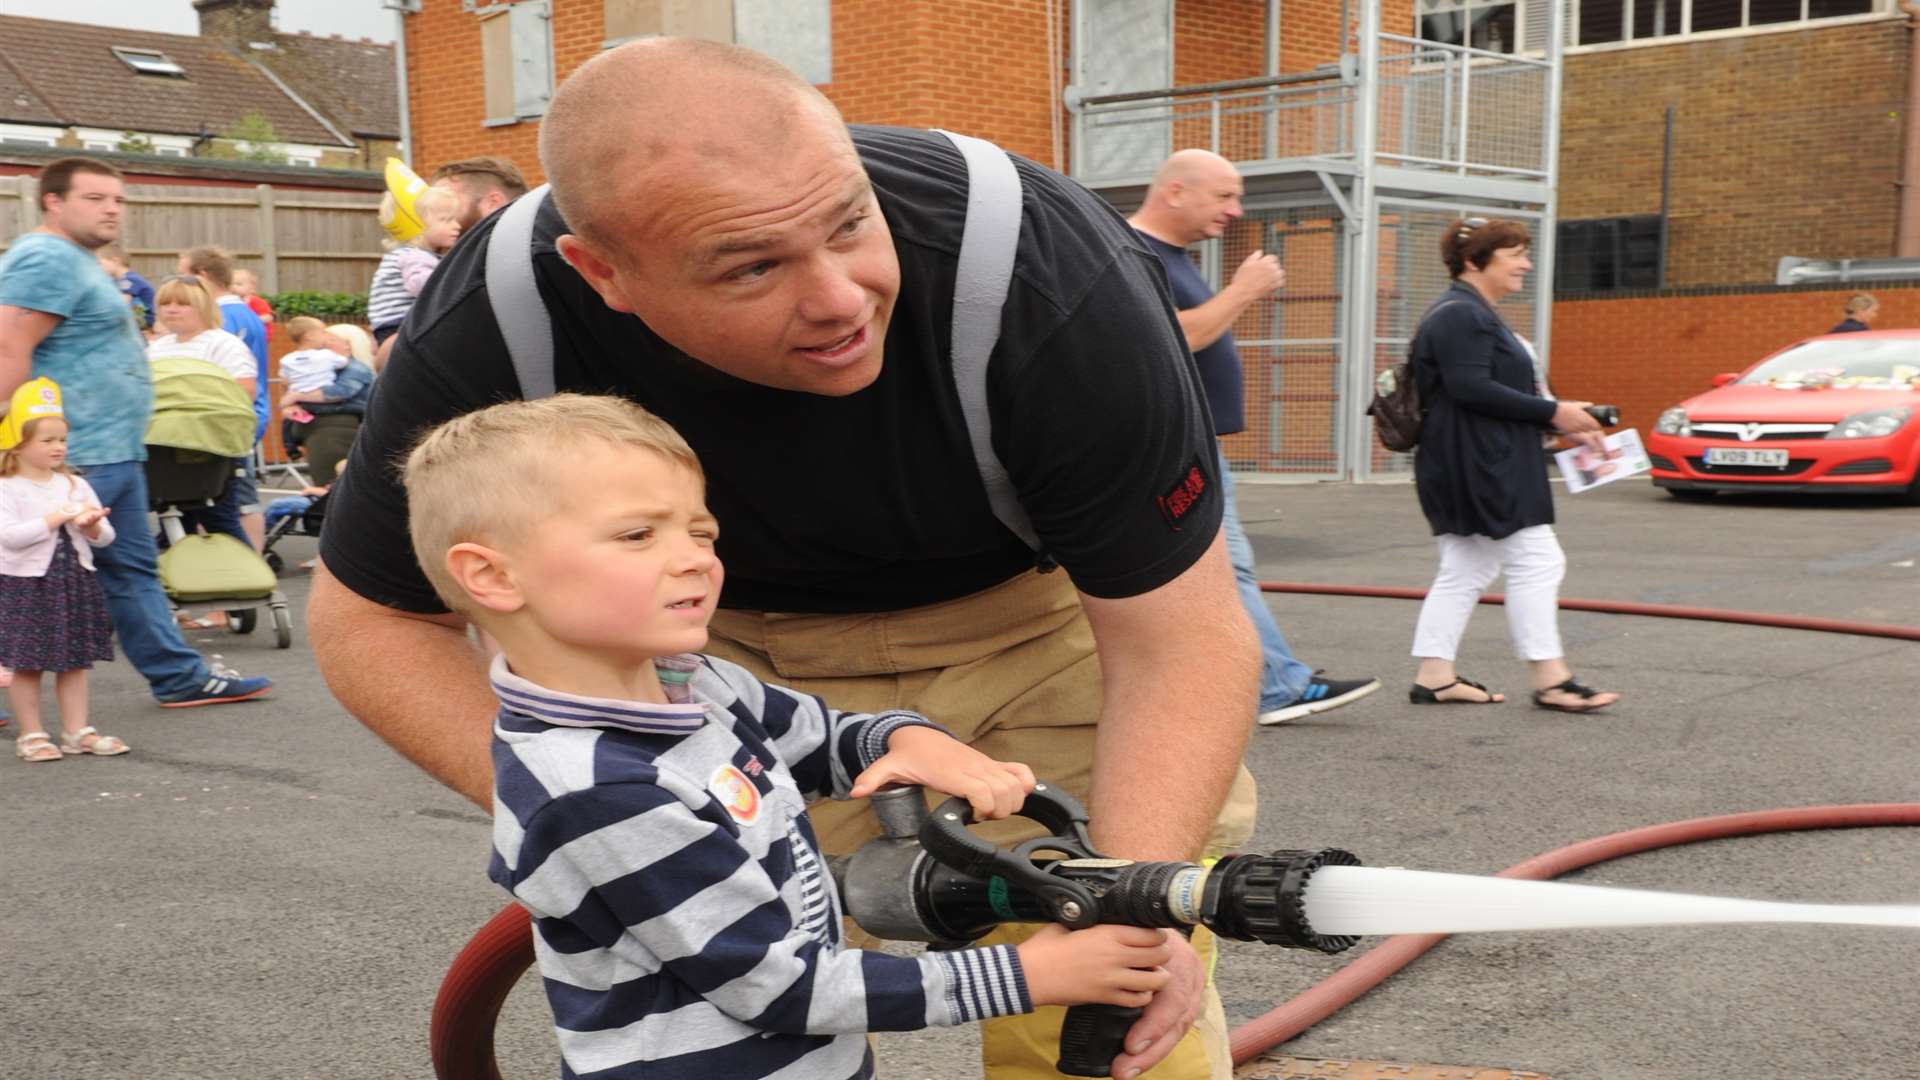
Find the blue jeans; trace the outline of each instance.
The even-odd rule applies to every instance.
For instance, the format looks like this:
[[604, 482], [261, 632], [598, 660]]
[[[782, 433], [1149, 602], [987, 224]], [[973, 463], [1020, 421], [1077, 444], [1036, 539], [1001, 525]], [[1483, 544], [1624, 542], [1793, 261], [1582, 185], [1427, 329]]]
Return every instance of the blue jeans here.
[[1314, 671], [1293, 656], [1260, 590], [1252, 547], [1240, 523], [1235, 497], [1235, 483], [1223, 453], [1217, 456], [1223, 505], [1222, 529], [1241, 600], [1257, 631], [1261, 644], [1264, 661], [1260, 686], [1259, 711], [1265, 712], [1291, 705], [1306, 689]]
[[138, 461], [86, 466], [82, 471], [110, 514], [116, 533], [113, 543], [92, 553], [117, 638], [130, 663], [147, 679], [156, 698], [165, 701], [198, 691], [212, 675], [202, 657], [185, 643], [158, 578], [156, 544], [146, 521], [149, 508], [143, 465]]

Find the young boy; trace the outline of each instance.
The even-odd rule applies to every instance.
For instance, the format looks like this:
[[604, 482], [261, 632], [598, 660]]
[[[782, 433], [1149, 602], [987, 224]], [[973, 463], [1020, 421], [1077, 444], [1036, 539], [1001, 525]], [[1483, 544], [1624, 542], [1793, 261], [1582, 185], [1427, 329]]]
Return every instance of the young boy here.
[[155, 289], [147, 279], [131, 269], [126, 250], [118, 244], [106, 244], [95, 251], [96, 258], [102, 268], [114, 281], [133, 309], [143, 330], [151, 330], [155, 320]]
[[861, 797], [894, 780], [968, 797], [978, 818], [1000, 818], [1019, 808], [1035, 781], [1024, 765], [992, 761], [913, 712], [836, 713], [811, 696], [762, 683], [737, 666], [700, 654], [723, 579], [700, 466], [686, 443], [664, 422], [620, 398], [563, 395], [484, 408], [434, 429], [412, 451], [404, 468], [414, 551], [441, 598], [501, 644], [491, 676], [502, 705], [494, 730], [494, 850], [489, 874], [533, 913], [538, 958], [568, 1075], [743, 1080], [751, 1077], [868, 1078], [873, 1065], [863, 1032], [963, 1023], [1059, 1003], [1145, 1004], [1166, 981], [1163, 933], [1134, 927], [1050, 928], [1020, 945], [898, 956], [843, 948], [838, 899], [803, 809], [814, 796]]

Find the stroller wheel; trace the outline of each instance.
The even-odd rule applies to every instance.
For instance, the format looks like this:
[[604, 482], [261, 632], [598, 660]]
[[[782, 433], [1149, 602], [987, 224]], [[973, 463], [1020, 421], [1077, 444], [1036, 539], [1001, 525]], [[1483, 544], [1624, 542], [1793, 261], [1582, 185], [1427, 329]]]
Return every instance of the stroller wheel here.
[[258, 615], [257, 609], [250, 608], [239, 610], [228, 610], [228, 627], [231, 632], [237, 634], [249, 634], [256, 628]]
[[292, 642], [292, 627], [290, 613], [284, 605], [276, 605], [271, 608], [270, 615], [274, 626], [276, 638], [276, 646], [281, 649], [291, 648]]
[[265, 553], [264, 557], [271, 570], [278, 576], [284, 572], [284, 560], [277, 552], [269, 551]]

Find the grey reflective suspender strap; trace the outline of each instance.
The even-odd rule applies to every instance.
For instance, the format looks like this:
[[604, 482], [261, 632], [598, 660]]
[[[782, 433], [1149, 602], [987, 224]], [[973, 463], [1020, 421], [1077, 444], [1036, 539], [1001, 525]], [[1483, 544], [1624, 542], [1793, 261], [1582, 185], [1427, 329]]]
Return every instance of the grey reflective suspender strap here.
[[550, 315], [538, 291], [534, 275], [532, 244], [535, 218], [550, 189], [545, 183], [516, 199], [504, 211], [491, 232], [485, 265], [489, 302], [512, 361], [523, 399], [533, 400], [555, 393], [555, 353]]
[[1000, 334], [1001, 316], [1011, 280], [1022, 215], [1022, 189], [1013, 162], [999, 146], [977, 138], [935, 129], [954, 144], [965, 160], [968, 173], [968, 200], [958, 265], [953, 306], [950, 351], [952, 372], [978, 471], [995, 517], [1036, 552], [1042, 566], [1050, 565], [1038, 537], [991, 442], [992, 423], [988, 405], [987, 378], [989, 359]]
[[[1034, 551], [1041, 566], [1051, 565], [1002, 465], [992, 447], [986, 384], [987, 364], [999, 336], [1001, 315], [1011, 278], [1021, 219], [1021, 185], [1010, 158], [994, 144], [972, 137], [941, 131], [963, 153], [969, 173], [969, 193], [954, 298], [951, 352], [953, 374], [978, 471], [995, 516]], [[523, 400], [551, 396], [555, 391], [555, 354], [551, 318], [535, 283], [532, 246], [535, 218], [550, 189], [545, 183], [517, 199], [502, 212], [489, 237], [485, 271], [490, 305], [513, 365]]]

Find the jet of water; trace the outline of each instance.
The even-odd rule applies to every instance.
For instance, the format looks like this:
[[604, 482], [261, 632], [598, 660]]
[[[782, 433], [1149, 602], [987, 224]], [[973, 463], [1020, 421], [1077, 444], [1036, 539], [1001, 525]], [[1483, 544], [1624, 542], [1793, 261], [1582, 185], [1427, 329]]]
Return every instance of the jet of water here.
[[1863, 905], [1809, 904], [1727, 898], [1377, 867], [1325, 866], [1313, 872], [1302, 899], [1308, 924], [1318, 934], [1355, 936], [1730, 923], [1809, 923], [1920, 928], [1920, 905]]

